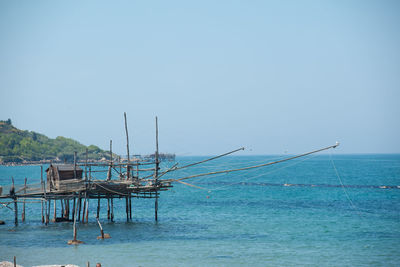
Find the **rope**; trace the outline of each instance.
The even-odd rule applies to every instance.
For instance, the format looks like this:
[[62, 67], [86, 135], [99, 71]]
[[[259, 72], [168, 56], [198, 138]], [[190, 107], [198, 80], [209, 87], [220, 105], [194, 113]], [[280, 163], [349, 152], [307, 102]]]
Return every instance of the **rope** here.
[[[178, 180], [177, 182], [184, 184], [188, 186], [194, 187], [199, 189], [207, 191], [210, 193], [215, 191], [228, 190], [222, 188], [231, 187], [229, 186], [240, 184], [249, 180], [250, 180], [263, 176], [265, 176], [278, 171], [284, 169], [297, 165], [307, 160], [309, 160], [319, 155], [314, 155], [307, 158], [303, 159], [302, 160], [289, 165], [278, 168], [274, 170], [272, 170], [268, 172], [264, 172], [260, 174], [247, 178], [238, 182], [234, 182], [229, 184], [218, 187], [214, 189], [207, 188], [183, 182]], [[198, 182], [199, 182], [199, 180], [195, 181]], [[209, 178], [211, 177], [206, 177]]]
[[336, 148], [339, 144], [340, 143], [336, 143], [336, 145], [331, 146], [320, 149], [310, 152], [291, 157], [276, 161], [258, 165], [254, 166], [250, 166], [242, 168], [236, 169], [231, 169], [206, 173], [199, 174], [185, 177], [173, 180], [174, 179], [172, 179], [168, 181], [173, 182], [194, 178], [209, 175], [213, 175], [223, 173], [227, 173], [240, 171], [258, 168], [267, 166], [287, 161], [302, 157], [319, 152], [333, 148]]
[[341, 187], [344, 192], [346, 196], [346, 197], [354, 210], [357, 211], [360, 216], [361, 216], [361, 213], [359, 209], [355, 206], [353, 202], [350, 198], [347, 191], [345, 186], [344, 185], [336, 167], [332, 158], [332, 150], [329, 155], [330, 155], [330, 160], [335, 171], [335, 173], [341, 185]]
[[222, 188], [242, 183], [246, 181], [250, 180], [263, 176], [268, 175], [275, 172], [297, 165], [307, 160], [309, 160], [319, 155], [313, 155], [313, 156], [306, 158], [302, 160], [289, 165], [278, 168], [274, 170], [268, 171], [270, 172], [261, 173], [261, 174], [250, 177], [239, 182], [237, 182], [222, 186], [215, 189], [209, 190], [210, 191], [217, 191], [222, 189], [220, 188]]

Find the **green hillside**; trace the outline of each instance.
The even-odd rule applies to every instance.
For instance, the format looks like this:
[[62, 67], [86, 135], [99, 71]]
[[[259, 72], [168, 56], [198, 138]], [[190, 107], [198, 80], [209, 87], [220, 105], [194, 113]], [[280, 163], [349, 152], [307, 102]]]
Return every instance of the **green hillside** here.
[[109, 152], [102, 150], [98, 146], [91, 145], [87, 147], [72, 139], [59, 136], [53, 140], [42, 134], [31, 131], [21, 130], [14, 127], [10, 119], [6, 121], [0, 121], [0, 163], [7, 163], [12, 162], [21, 163], [25, 161], [54, 160], [65, 161], [72, 161], [74, 152], [77, 151], [78, 159], [85, 159], [86, 152], [86, 148], [88, 148], [88, 158], [94, 160], [99, 160], [102, 158], [109, 158]]

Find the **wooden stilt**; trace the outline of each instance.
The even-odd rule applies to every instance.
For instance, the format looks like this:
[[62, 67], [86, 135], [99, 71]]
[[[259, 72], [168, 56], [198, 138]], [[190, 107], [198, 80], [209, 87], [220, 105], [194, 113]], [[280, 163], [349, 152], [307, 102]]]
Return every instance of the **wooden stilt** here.
[[113, 196], [111, 196], [111, 222], [114, 222], [114, 216], [113, 201]]
[[126, 200], [126, 213], [127, 223], [129, 220], [129, 207], [128, 207], [129, 205], [128, 201], [129, 202], [127, 195], [125, 198]]
[[47, 200], [46, 198], [45, 203], [44, 205], [46, 210], [45, 211], [45, 219], [44, 217], [45, 222], [44, 220], [45, 225], [48, 225], [49, 223], [50, 206], [50, 200]]
[[[68, 243], [68, 244], [72, 244], [77, 245], [83, 243], [82, 241], [78, 240], [77, 239], [77, 233], [76, 220], [76, 216], [75, 216], [73, 215], [74, 218], [73, 229], [73, 240], [69, 240]], [[76, 215], [77, 211], [77, 206], [79, 205], [75, 205], [75, 201], [74, 202], [74, 209], [73, 214], [74, 214]], [[75, 198], [73, 199], [75, 200]]]
[[44, 223], [45, 222], [44, 217], [44, 202], [42, 198], [41, 200], [41, 213], [42, 223]]
[[72, 215], [72, 220], [75, 221], [75, 215], [76, 203], [76, 199], [74, 196], [73, 200], [73, 204]]
[[[25, 200], [24, 198], [23, 204], [23, 208], [22, 212], [21, 221], [24, 222], [25, 220]], [[26, 190], [27, 178], [25, 178], [24, 183], [24, 194], [26, 194]]]
[[86, 207], [86, 223], [88, 223], [89, 208], [89, 198], [87, 198], [86, 201], [87, 202]]
[[131, 221], [132, 219], [132, 199], [130, 195], [129, 197], [129, 217]]
[[14, 178], [12, 176], [12, 186], [10, 190], [10, 194], [12, 197], [14, 201], [14, 206], [15, 222], [15, 226], [18, 226], [18, 215], [17, 198], [15, 192]]
[[159, 163], [159, 154], [158, 135], [158, 118], [156, 117], [156, 142], [155, 161], [155, 166], [154, 179], [156, 188], [155, 192], [156, 196], [155, 201], [155, 221], [158, 221], [158, 191], [157, 193], [158, 179]]
[[107, 219], [110, 220], [110, 199], [108, 195], [107, 198]]
[[66, 215], [66, 219], [70, 220], [69, 219], [70, 215], [70, 200], [68, 200], [70, 199], [66, 200], [66, 212], [67, 210]]
[[82, 217], [82, 222], [85, 223], [85, 219], [86, 207], [86, 192], [85, 195], [85, 199], [83, 201]]
[[61, 207], [61, 216], [59, 217], [65, 217], [64, 209], [64, 205], [63, 201], [64, 203], [63, 199], [60, 199]]
[[98, 198], [97, 213], [97, 218], [99, 218], [100, 208], [100, 194], [98, 194]]
[[[42, 223], [48, 224], [48, 215], [47, 209], [48, 211], [47, 204], [48, 204], [47, 201], [46, 191], [45, 184], [43, 178], [43, 167], [41, 164], [41, 184], [43, 192], [44, 198], [44, 202], [43, 199], [41, 204], [42, 210]], [[44, 208], [44, 213], [43, 211]]]
[[57, 205], [56, 204], [57, 200], [55, 199], [54, 200], [53, 216], [53, 222], [56, 222], [57, 211], [56, 207]]
[[50, 220], [49, 221], [50, 215], [51, 202], [50, 198], [47, 202], [47, 209], [46, 220], [46, 224], [48, 224]]
[[158, 221], [158, 196], [156, 191], [155, 206], [155, 221]]
[[79, 207], [78, 214], [77, 212], [78, 220], [79, 222], [81, 219], [81, 211], [82, 201], [81, 194], [79, 194], [78, 201], [78, 203], [77, 203]]

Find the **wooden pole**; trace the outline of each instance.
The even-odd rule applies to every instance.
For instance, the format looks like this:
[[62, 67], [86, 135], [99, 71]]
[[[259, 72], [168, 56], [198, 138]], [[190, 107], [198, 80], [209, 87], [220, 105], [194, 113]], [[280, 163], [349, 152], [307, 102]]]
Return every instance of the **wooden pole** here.
[[107, 219], [110, 220], [110, 199], [108, 194], [107, 197]]
[[14, 200], [14, 206], [15, 222], [15, 226], [18, 226], [18, 215], [17, 198], [15, 192], [15, 188], [14, 179], [12, 176], [12, 186], [10, 192], [10, 194]]
[[[46, 192], [44, 187], [43, 174], [43, 167], [41, 164], [41, 186], [43, 191], [44, 197], [44, 201], [46, 201]], [[47, 205], [45, 208], [44, 205], [43, 198], [41, 201], [41, 206], [42, 212], [41, 210], [42, 219], [42, 223], [45, 223], [44, 208], [47, 210]]]
[[[43, 165], [41, 165], [41, 179], [42, 187], [44, 196], [44, 200], [45, 216], [43, 219], [43, 212], [42, 215], [42, 223], [45, 222], [45, 225], [49, 224], [48, 223], [48, 207], [47, 205], [49, 204], [47, 200], [46, 187], [43, 177]], [[43, 205], [42, 206], [43, 208]]]
[[74, 196], [73, 201], [73, 207], [72, 216], [72, 220], [75, 221], [75, 217], [76, 211], [75, 213], [76, 205], [76, 199]]
[[88, 176], [87, 175], [87, 170], [88, 156], [88, 148], [86, 148], [85, 164], [85, 180], [87, 181]]
[[125, 197], [126, 201], [126, 209], [127, 223], [129, 220], [129, 209], [128, 208], [129, 204], [128, 201], [129, 203], [128, 198], [127, 196]]
[[60, 218], [64, 218], [65, 217], [64, 204], [62, 199], [60, 199], [61, 207], [61, 214]]
[[109, 234], [105, 234], [103, 230], [102, 226], [98, 217], [96, 219], [98, 223], [100, 230], [101, 235], [96, 238], [99, 239], [107, 239], [112, 237]]
[[121, 158], [120, 156], [118, 157], [119, 163], [119, 167], [120, 179], [122, 179], [123, 178], [121, 174], [122, 174]]
[[158, 195], [156, 190], [155, 206], [155, 221], [158, 221]]
[[96, 217], [96, 219], [99, 225], [100, 229], [101, 236], [99, 237], [102, 239], [104, 239], [104, 232], [98, 217]]
[[82, 217], [82, 222], [85, 223], [85, 219], [86, 205], [86, 192], [85, 194], [85, 199], [84, 197], [83, 202]]
[[127, 167], [127, 178], [129, 181], [130, 173], [130, 163], [129, 146], [129, 140], [127, 124], [126, 112], [124, 112], [125, 127], [127, 143], [127, 164], [128, 162]]
[[78, 199], [78, 203], [77, 203], [79, 207], [78, 214], [77, 212], [78, 220], [79, 222], [81, 218], [81, 210], [82, 202], [81, 193], [79, 193]]
[[99, 218], [100, 208], [100, 194], [98, 194], [98, 198], [97, 213], [97, 218]]
[[78, 152], [74, 151], [74, 178], [75, 180], [77, 176], [76, 173], [76, 167], [77, 153]]
[[56, 202], [57, 202], [55, 198], [54, 199], [54, 206], [53, 210], [54, 208], [53, 213], [53, 222], [56, 222], [56, 215], [57, 217], [56, 213], [57, 213], [56, 205], [57, 207]]
[[[26, 221], [25, 220], [25, 200], [24, 198], [23, 205], [23, 209], [21, 219], [22, 222]], [[24, 185], [24, 194], [26, 194], [26, 187], [27, 183], [27, 179], [25, 176]]]
[[131, 206], [132, 202], [132, 199], [130, 194], [129, 199], [129, 217], [131, 221], [132, 219], [132, 204]]
[[47, 202], [47, 209], [46, 220], [46, 224], [48, 224], [50, 220], [49, 221], [50, 214], [51, 202], [50, 198]]
[[[72, 216], [74, 217], [73, 232], [73, 240], [76, 241], [77, 239], [77, 235], [76, 220], [76, 216]], [[76, 208], [78, 207], [75, 207], [74, 212], [75, 214], [76, 212]]]
[[155, 191], [156, 195], [155, 200], [155, 220], [158, 221], [158, 192], [157, 194], [158, 180], [159, 162], [159, 155], [158, 136], [158, 119], [156, 115], [156, 142], [155, 161], [155, 171], [154, 175], [155, 185]]
[[16, 256], [14, 256], [13, 261], [13, 266], [16, 267], [17, 267], [16, 260]]
[[70, 211], [70, 201], [68, 198], [66, 201], [66, 219], [70, 220], [69, 219]]
[[114, 222], [114, 216], [113, 201], [113, 196], [111, 196], [111, 222]]
[[112, 147], [112, 140], [110, 140], [110, 162], [111, 168], [113, 166], [113, 162]]
[[88, 223], [89, 208], [89, 198], [87, 198], [86, 201], [87, 202], [86, 207], [86, 223]]
[[[73, 240], [69, 240], [68, 243], [70, 245], [77, 245], [83, 243], [82, 241], [78, 240], [77, 239], [77, 233], [76, 220], [76, 216], [74, 216], [73, 231]], [[74, 208], [73, 214], [77, 214], [77, 211], [78, 205], [75, 205], [75, 210]]]

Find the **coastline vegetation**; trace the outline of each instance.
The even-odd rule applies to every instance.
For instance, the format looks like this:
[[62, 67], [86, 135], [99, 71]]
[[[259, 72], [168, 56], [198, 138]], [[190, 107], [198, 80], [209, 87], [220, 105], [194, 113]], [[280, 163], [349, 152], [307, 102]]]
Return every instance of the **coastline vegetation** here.
[[88, 160], [99, 160], [103, 158], [108, 159], [110, 155], [108, 151], [105, 151], [94, 145], [86, 146], [72, 139], [61, 136], [59, 136], [54, 139], [48, 137], [42, 134], [31, 131], [17, 129], [12, 124], [11, 118], [4, 121], [0, 119], [0, 164], [17, 163], [27, 163], [35, 161], [47, 160], [56, 161], [65, 161], [69, 162], [73, 161], [74, 153], [76, 150], [78, 159], [84, 160], [86, 156], [86, 147], [88, 150]]

